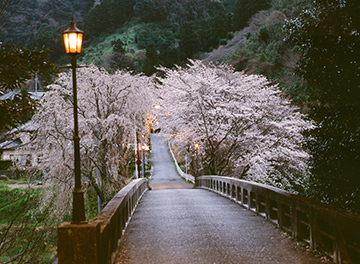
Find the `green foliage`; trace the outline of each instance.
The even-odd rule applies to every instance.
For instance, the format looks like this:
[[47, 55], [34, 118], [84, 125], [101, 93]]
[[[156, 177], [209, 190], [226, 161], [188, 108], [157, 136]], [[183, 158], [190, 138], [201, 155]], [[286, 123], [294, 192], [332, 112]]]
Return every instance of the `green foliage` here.
[[124, 44], [121, 40], [120, 38], [117, 40], [110, 43], [113, 44], [113, 51], [116, 52], [123, 53], [124, 55], [125, 51]]
[[360, 96], [359, 81], [360, 71], [358, 65], [360, 58], [360, 40], [359, 35], [360, 21], [358, 16], [360, 9], [357, 1], [353, 0], [344, 2], [339, 0], [314, 0], [314, 7], [301, 13], [299, 17], [289, 22], [286, 27], [291, 43], [301, 48], [301, 56], [296, 69], [296, 73], [307, 81], [308, 86], [306, 91], [309, 98], [310, 115], [317, 123], [317, 127], [307, 133], [308, 141], [307, 146], [312, 156], [312, 171], [313, 175], [311, 195], [321, 201], [334, 204], [359, 213], [360, 209], [360, 179], [359, 175], [360, 167]]
[[288, 17], [294, 17], [298, 15], [301, 11], [311, 6], [312, 0], [271, 0], [271, 9], [279, 11], [283, 13]]
[[[105, 68], [109, 69], [110, 72], [114, 72], [117, 70], [126, 70], [134, 72], [136, 72], [137, 69], [136, 68], [134, 62], [132, 58], [128, 56], [123, 53], [117, 52], [113, 52], [112, 54], [108, 56], [108, 62], [107, 60], [108, 65], [104, 64], [106, 63], [103, 64]], [[105, 60], [106, 62], [106, 57]]]
[[12, 161], [10, 160], [0, 160], [0, 171], [2, 171], [6, 170], [12, 165]]
[[270, 4], [268, 0], [237, 0], [234, 11], [234, 24], [236, 28], [237, 29], [241, 29], [247, 26], [248, 24], [249, 19], [255, 14], [261, 10], [265, 10], [269, 8], [270, 8]]
[[239, 44], [236, 52], [233, 56], [232, 60], [237, 70], [244, 70], [249, 73], [261, 74], [277, 82], [295, 102], [300, 103], [304, 100], [302, 89], [298, 84], [299, 80], [294, 76], [292, 67], [295, 65], [298, 54], [296, 50], [292, 50], [292, 46], [283, 41], [285, 36], [282, 30], [286, 20], [285, 14], [278, 11], [270, 10], [260, 12], [253, 17], [250, 27], [243, 33], [246, 40]]
[[85, 201], [86, 219], [88, 219], [90, 221], [95, 218], [98, 214], [98, 198], [95, 190], [91, 185], [86, 189], [85, 196]]
[[[83, 63], [93, 63], [111, 70], [124, 68], [135, 69], [138, 73], [143, 67], [145, 50], [150, 44], [154, 44], [161, 64], [171, 68], [175, 64], [180, 64], [196, 54], [209, 51], [227, 42], [228, 32], [232, 30], [232, 16], [235, 1], [227, 0], [223, 2], [202, 0], [179, 1], [157, 0], [103, 0], [94, 7], [94, 1], [85, 0], [65, 1], [34, 1], [30, 4], [24, 0], [19, 1], [23, 4], [20, 9], [17, 3], [9, 7], [7, 18], [13, 14], [20, 19], [13, 24], [17, 29], [14, 35], [8, 26], [0, 34], [1, 39], [6, 43], [12, 42], [17, 44], [26, 39], [23, 43], [31, 48], [44, 47], [51, 49], [49, 53], [50, 59], [58, 64], [68, 64], [68, 60], [63, 51], [61, 35], [61, 31], [65, 29], [72, 14], [76, 14], [75, 19], [79, 28], [85, 30], [85, 37], [83, 53], [77, 58]], [[122, 50], [117, 50], [118, 46], [109, 45], [108, 41], [115, 41], [113, 35], [122, 35], [121, 40], [124, 44]], [[188, 22], [192, 24], [193, 32], [189, 34], [183, 32], [179, 35], [180, 28], [184, 28]], [[133, 33], [127, 30], [134, 29]], [[27, 17], [23, 21], [23, 15]], [[127, 37], [133, 36], [133, 40]], [[118, 52], [124, 55], [114, 54]]]
[[39, 76], [44, 78], [48, 78], [56, 73], [56, 69], [55, 65], [50, 62], [49, 57], [49, 49], [37, 49], [31, 50], [27, 48], [23, 47], [24, 48], [9, 45], [1, 46], [0, 42], [0, 90], [5, 90], [9, 89], [13, 90], [18, 88], [28, 80], [32, 78], [37, 72]]
[[64, 52], [64, 48], [62, 44], [63, 43], [61, 31], [61, 28], [53, 26], [50, 26], [46, 24], [42, 24], [39, 28], [39, 29], [36, 35], [32, 34], [30, 38], [29, 45], [29, 47], [34, 49], [37, 48], [44, 48], [46, 47], [49, 51], [49, 58], [52, 62], [56, 62], [57, 61], [63, 56], [65, 56]]
[[[118, 50], [113, 49], [114, 54], [107, 53], [99, 51], [103, 54], [84, 55], [88, 58], [92, 57], [94, 62], [98, 65], [106, 65], [107, 69], [113, 70], [117, 68], [128, 68], [132, 69], [134, 65], [136, 71], [142, 71], [147, 59], [144, 56], [145, 49], [150, 45], [154, 45], [158, 55], [159, 64], [172, 68], [174, 64], [179, 64], [191, 57], [196, 53], [209, 50], [218, 47], [219, 43], [226, 43], [226, 39], [231, 28], [231, 16], [233, 5], [227, 2], [228, 10], [221, 2], [197, 1], [181, 2], [158, 0], [145, 0], [136, 2], [134, 6], [134, 11], [124, 24], [121, 29], [117, 31], [123, 44], [122, 46], [125, 51], [124, 56], [114, 53]], [[90, 29], [91, 45], [91, 52], [97, 52], [97, 43], [93, 37]], [[104, 36], [99, 40], [103, 43], [113, 36]], [[103, 0], [102, 4], [94, 8], [94, 10], [108, 3], [112, 2]], [[103, 28], [102, 32], [113, 32], [104, 28], [98, 24], [97, 26]], [[105, 58], [106, 62], [102, 64], [99, 59]], [[90, 50], [85, 48], [87, 54]], [[117, 8], [112, 5], [112, 9]], [[190, 31], [187, 27], [191, 27]]]
[[146, 49], [147, 46], [153, 44], [157, 47], [158, 47], [162, 46], [164, 42], [171, 42], [173, 47], [175, 45], [176, 39], [175, 41], [175, 36], [173, 32], [172, 27], [165, 23], [148, 23], [146, 24], [141, 24], [137, 29], [135, 39], [138, 49]]
[[133, 58], [129, 57], [131, 56], [126, 55], [125, 44], [120, 38], [115, 41], [110, 42], [113, 46], [113, 52], [104, 58], [104, 61], [102, 65], [111, 72], [114, 72], [121, 69], [124, 70], [132, 71], [136, 71], [136, 69]]
[[54, 259], [56, 240], [56, 228], [57, 223], [53, 221], [50, 216], [51, 212], [48, 207], [44, 206], [43, 195], [43, 190], [40, 188], [30, 188], [25, 184], [20, 188], [8, 188], [12, 185], [5, 185], [0, 182], [0, 243], [3, 247], [0, 247], [0, 262], [10, 261], [10, 263], [51, 263]]
[[113, 52], [113, 44], [111, 44], [122, 36], [118, 33], [113, 33], [115, 34], [109, 34], [105, 39], [100, 37], [93, 38], [92, 41], [91, 45], [88, 47], [84, 47], [82, 54], [79, 58], [80, 63], [89, 64], [94, 64], [99, 66], [103, 64], [104, 62], [104, 58], [109, 55]]
[[184, 23], [181, 28], [179, 45], [180, 55], [182, 59], [191, 58], [198, 50], [199, 52], [199, 48], [201, 45], [201, 40], [199, 35], [195, 30], [193, 23], [188, 22], [190, 23]]
[[0, 100], [0, 117], [1, 115], [0, 124], [0, 132], [10, 129], [14, 128], [29, 121], [36, 110], [36, 101], [30, 98], [29, 94], [28, 94], [27, 90], [23, 89], [20, 94], [16, 94], [13, 99]]
[[155, 48], [154, 44], [150, 44], [146, 49], [146, 57], [144, 61], [143, 69], [143, 73], [144, 71], [145, 75], [150, 76], [156, 72], [157, 70], [154, 68], [158, 66], [160, 61], [157, 52], [156, 48]]
[[162, 21], [166, 18], [168, 14], [165, 8], [165, 6], [161, 4], [161, 1], [151, 0], [137, 0], [135, 6], [134, 5], [135, 16], [140, 17], [142, 21], [146, 23], [153, 22]]
[[204, 28], [199, 32], [201, 34], [203, 31], [203, 36], [204, 42], [202, 45], [202, 50], [205, 51], [210, 51], [214, 48], [218, 47], [220, 39], [225, 38], [227, 37], [227, 33], [232, 30], [231, 29], [231, 19], [225, 14], [225, 10], [224, 9], [220, 9], [216, 11], [215, 11], [212, 16], [211, 16], [206, 20], [204, 24]]
[[[12, 1], [4, 14], [0, 14], [0, 28], [3, 28], [0, 32], [0, 38], [3, 43], [10, 43], [14, 45], [28, 46], [31, 42], [30, 38], [32, 34], [36, 35], [41, 24], [46, 25], [53, 26], [59, 29], [61, 25], [68, 24], [74, 14], [76, 20], [80, 20], [81, 16], [86, 12], [90, 0], [73, 0], [51, 1], [39, 1], [18, 0]], [[55, 37], [53, 40], [54, 46], [56, 42]]]
[[99, 4], [97, 5], [89, 11], [86, 15], [84, 19], [85, 23], [85, 30], [89, 36], [97, 36], [106, 33], [112, 33], [124, 23], [130, 19], [133, 13], [133, 8], [135, 4], [136, 0], [104, 0]]

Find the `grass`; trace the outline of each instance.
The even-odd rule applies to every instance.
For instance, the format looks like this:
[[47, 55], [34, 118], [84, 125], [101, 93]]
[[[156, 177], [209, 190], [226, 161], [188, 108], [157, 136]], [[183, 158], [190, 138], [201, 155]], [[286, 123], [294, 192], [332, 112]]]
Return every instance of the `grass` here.
[[139, 50], [135, 41], [135, 37], [138, 31], [143, 27], [141, 23], [136, 25], [127, 27], [128, 28], [123, 28], [117, 32], [106, 36], [99, 40], [99, 44], [98, 42], [97, 45], [91, 45], [90, 47], [84, 48], [84, 56], [80, 59], [82, 64], [88, 64], [92, 63], [96, 65], [102, 64], [105, 57], [113, 52], [113, 47], [112, 42], [120, 39], [124, 43], [124, 47], [126, 51], [126, 55], [134, 58], [138, 56], [138, 54], [144, 52], [144, 50]]
[[51, 211], [43, 211], [38, 208], [42, 201], [44, 188], [13, 188], [14, 180], [7, 183], [0, 182], [0, 241], [4, 241], [4, 245], [0, 249], [0, 263], [7, 261], [13, 257], [18, 255], [23, 252], [27, 252], [23, 259], [15, 259], [13, 263], [51, 263], [56, 253], [56, 223], [48, 222]]

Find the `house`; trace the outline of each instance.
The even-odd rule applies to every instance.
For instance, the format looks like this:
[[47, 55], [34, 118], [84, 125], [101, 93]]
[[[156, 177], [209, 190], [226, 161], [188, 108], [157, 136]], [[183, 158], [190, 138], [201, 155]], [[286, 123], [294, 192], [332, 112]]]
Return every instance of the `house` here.
[[38, 129], [38, 125], [32, 121], [30, 121], [25, 124], [18, 127], [1, 135], [0, 144], [0, 150], [1, 160], [12, 160], [15, 167], [16, 166], [22, 167], [33, 166], [38, 166], [38, 158], [33, 155], [28, 151], [24, 151], [22, 154], [19, 150], [26, 145], [31, 142], [32, 136], [37, 129]]
[[[4, 133], [0, 135], [0, 160], [12, 160], [15, 167], [16, 166], [26, 167], [29, 166], [36, 166], [38, 163], [38, 158], [33, 156], [31, 153], [25, 151], [24, 153], [19, 152], [23, 146], [27, 145], [31, 140], [32, 134], [38, 129], [38, 125], [31, 121], [30, 121], [25, 124]], [[14, 90], [0, 96], [0, 100], [6, 100], [8, 99], [13, 100], [16, 95], [20, 93], [20, 90]], [[34, 91], [36, 92], [29, 92], [31, 98], [39, 101], [45, 92]]]

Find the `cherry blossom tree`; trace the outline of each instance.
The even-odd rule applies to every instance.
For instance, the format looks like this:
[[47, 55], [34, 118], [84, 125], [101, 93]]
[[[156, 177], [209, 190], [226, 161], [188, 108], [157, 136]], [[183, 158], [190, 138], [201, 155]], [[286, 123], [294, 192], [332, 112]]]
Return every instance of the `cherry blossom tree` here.
[[[153, 83], [147, 76], [134, 75], [121, 71], [111, 74], [94, 66], [87, 68], [78, 69], [78, 95], [79, 129], [81, 157], [81, 169], [84, 186], [92, 184], [103, 205], [112, 198], [112, 194], [122, 188], [130, 176], [128, 166], [130, 157], [129, 147], [130, 143], [134, 143], [135, 130], [142, 131], [145, 121], [145, 115], [151, 108]], [[44, 171], [56, 192], [59, 209], [63, 210], [69, 207], [74, 179], [73, 169], [74, 164], [73, 157], [73, 121], [72, 88], [72, 73], [62, 73], [54, 84], [49, 86], [49, 91], [44, 96], [40, 103], [41, 107], [32, 120], [40, 125], [35, 140], [29, 147], [35, 150], [36, 155], [40, 158], [40, 167]]]
[[161, 107], [159, 114], [162, 129], [177, 146], [183, 151], [193, 149], [192, 145], [196, 142], [200, 143], [199, 153], [201, 157], [204, 174], [229, 175], [241, 178], [265, 183], [289, 190], [296, 191], [307, 177], [308, 171], [307, 163], [308, 154], [302, 147], [303, 137], [301, 133], [304, 128], [308, 128], [312, 126], [311, 122], [305, 120], [303, 115], [299, 113], [297, 108], [291, 105], [290, 101], [282, 97], [281, 91], [276, 86], [269, 83], [264, 77], [256, 75], [247, 75], [242, 72], [234, 72], [230, 66], [223, 65], [219, 66], [206, 65], [199, 61], [192, 61], [186, 68], [179, 67], [173, 70], [161, 68], [166, 77], [159, 80], [160, 86]]

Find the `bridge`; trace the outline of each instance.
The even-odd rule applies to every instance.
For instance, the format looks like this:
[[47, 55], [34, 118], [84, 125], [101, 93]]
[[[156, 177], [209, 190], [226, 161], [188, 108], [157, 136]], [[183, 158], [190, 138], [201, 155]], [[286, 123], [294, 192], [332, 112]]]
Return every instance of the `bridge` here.
[[[196, 179], [196, 186], [180, 178], [166, 145], [160, 136], [152, 135], [152, 151], [153, 177], [149, 184], [146, 179], [137, 179], [121, 190], [92, 222], [76, 225], [64, 222], [58, 229], [58, 256], [60, 264], [83, 263], [171, 263], [302, 263], [306, 264], [330, 262], [320, 255], [327, 255], [334, 263], [360, 263], [360, 217], [272, 187], [227, 177], [211, 176], [201, 176]], [[189, 181], [194, 178], [181, 172], [179, 173]]]

